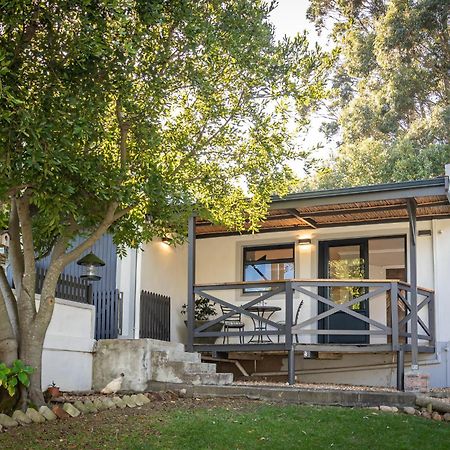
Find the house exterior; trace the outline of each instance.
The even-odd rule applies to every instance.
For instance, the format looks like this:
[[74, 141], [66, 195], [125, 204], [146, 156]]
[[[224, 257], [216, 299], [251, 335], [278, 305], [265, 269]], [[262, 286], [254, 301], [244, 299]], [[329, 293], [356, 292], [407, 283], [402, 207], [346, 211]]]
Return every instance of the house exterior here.
[[[282, 376], [307, 382], [322, 382], [403, 387], [404, 370], [429, 374], [431, 386], [449, 386], [450, 304], [450, 227], [449, 174], [430, 180], [293, 194], [283, 199], [274, 198], [268, 217], [258, 234], [234, 233], [198, 218], [191, 220], [189, 243], [183, 246], [172, 247], [162, 242], [153, 242], [145, 245], [139, 258], [136, 291], [146, 290], [169, 296], [171, 300], [171, 341], [186, 343], [187, 348], [223, 358], [240, 359], [254, 376]], [[207, 325], [199, 326], [192, 321], [186, 326], [180, 308], [190, 300], [191, 312], [196, 296], [205, 296], [213, 302], [218, 313], [210, 322], [225, 322], [233, 313], [241, 313], [242, 328], [210, 332]], [[201, 344], [197, 337], [218, 337], [214, 345]], [[221, 306], [235, 308], [229, 315], [221, 311]]]

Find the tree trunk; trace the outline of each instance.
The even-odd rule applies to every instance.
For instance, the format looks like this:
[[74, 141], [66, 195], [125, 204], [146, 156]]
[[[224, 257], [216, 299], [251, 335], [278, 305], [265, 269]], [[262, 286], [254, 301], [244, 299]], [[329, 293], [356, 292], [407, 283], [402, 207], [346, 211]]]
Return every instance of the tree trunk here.
[[23, 409], [29, 400], [37, 406], [39, 407], [45, 404], [45, 402], [42, 391], [41, 380], [42, 356], [43, 346], [46, 330], [35, 332], [35, 326], [32, 326], [29, 332], [25, 332], [21, 337], [20, 344], [20, 351], [19, 353], [20, 359], [30, 366], [34, 368], [33, 372], [30, 376], [30, 384], [27, 390], [23, 390], [21, 397], [21, 405]]
[[18, 355], [18, 345], [17, 341], [9, 316], [6, 306], [4, 298], [0, 290], [0, 362], [3, 362], [8, 365], [11, 365], [13, 361], [17, 359]]

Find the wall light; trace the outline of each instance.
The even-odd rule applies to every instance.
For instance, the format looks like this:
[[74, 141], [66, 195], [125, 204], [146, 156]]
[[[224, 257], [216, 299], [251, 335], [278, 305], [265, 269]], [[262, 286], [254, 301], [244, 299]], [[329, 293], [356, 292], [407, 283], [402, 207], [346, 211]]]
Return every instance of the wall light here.
[[310, 238], [306, 238], [304, 239], [299, 239], [298, 242], [299, 245], [311, 245], [312, 242]]

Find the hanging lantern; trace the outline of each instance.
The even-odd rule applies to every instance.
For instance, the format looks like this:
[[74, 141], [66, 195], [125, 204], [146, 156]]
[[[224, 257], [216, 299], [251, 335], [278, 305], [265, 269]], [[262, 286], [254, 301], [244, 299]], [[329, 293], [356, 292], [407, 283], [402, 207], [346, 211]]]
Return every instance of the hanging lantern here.
[[101, 277], [98, 273], [98, 267], [104, 266], [105, 262], [98, 257], [93, 253], [91, 252], [79, 260], [78, 259], [77, 264], [85, 267], [85, 272], [79, 276], [82, 277], [80, 278], [92, 281], [97, 281], [101, 279]]

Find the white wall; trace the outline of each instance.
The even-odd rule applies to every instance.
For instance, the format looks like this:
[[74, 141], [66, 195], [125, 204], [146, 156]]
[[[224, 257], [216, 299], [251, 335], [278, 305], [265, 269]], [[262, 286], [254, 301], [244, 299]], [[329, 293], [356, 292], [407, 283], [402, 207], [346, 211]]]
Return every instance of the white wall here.
[[123, 293], [122, 314], [122, 323], [121, 332], [118, 338], [131, 338], [135, 337], [136, 327], [135, 319], [136, 311], [136, 292], [139, 292], [139, 285], [138, 281], [139, 275], [137, 267], [140, 256], [140, 252], [134, 249], [127, 249], [127, 255], [122, 258], [117, 257], [117, 278], [116, 276], [117, 289]]
[[432, 236], [434, 251], [434, 259], [432, 262], [426, 261], [429, 265], [434, 263], [435, 267], [434, 279], [436, 302], [436, 315], [437, 337], [438, 342], [450, 342], [450, 328], [449, 324], [450, 314], [450, 219], [433, 221], [433, 236]]
[[[90, 390], [92, 385], [92, 352], [94, 347], [95, 307], [91, 305], [83, 304], [67, 300], [56, 299], [54, 311], [45, 339], [42, 361], [42, 388], [44, 389], [54, 381], [63, 391], [83, 391]], [[39, 308], [39, 295], [36, 295], [36, 307]]]
[[171, 341], [176, 342], [185, 342], [187, 337], [187, 332], [186, 327], [183, 321], [184, 317], [180, 313], [182, 305], [187, 302], [187, 245], [175, 247], [170, 246], [160, 241], [155, 241], [145, 246], [141, 256], [141, 270], [140, 289], [149, 291], [168, 296], [171, 298]]

